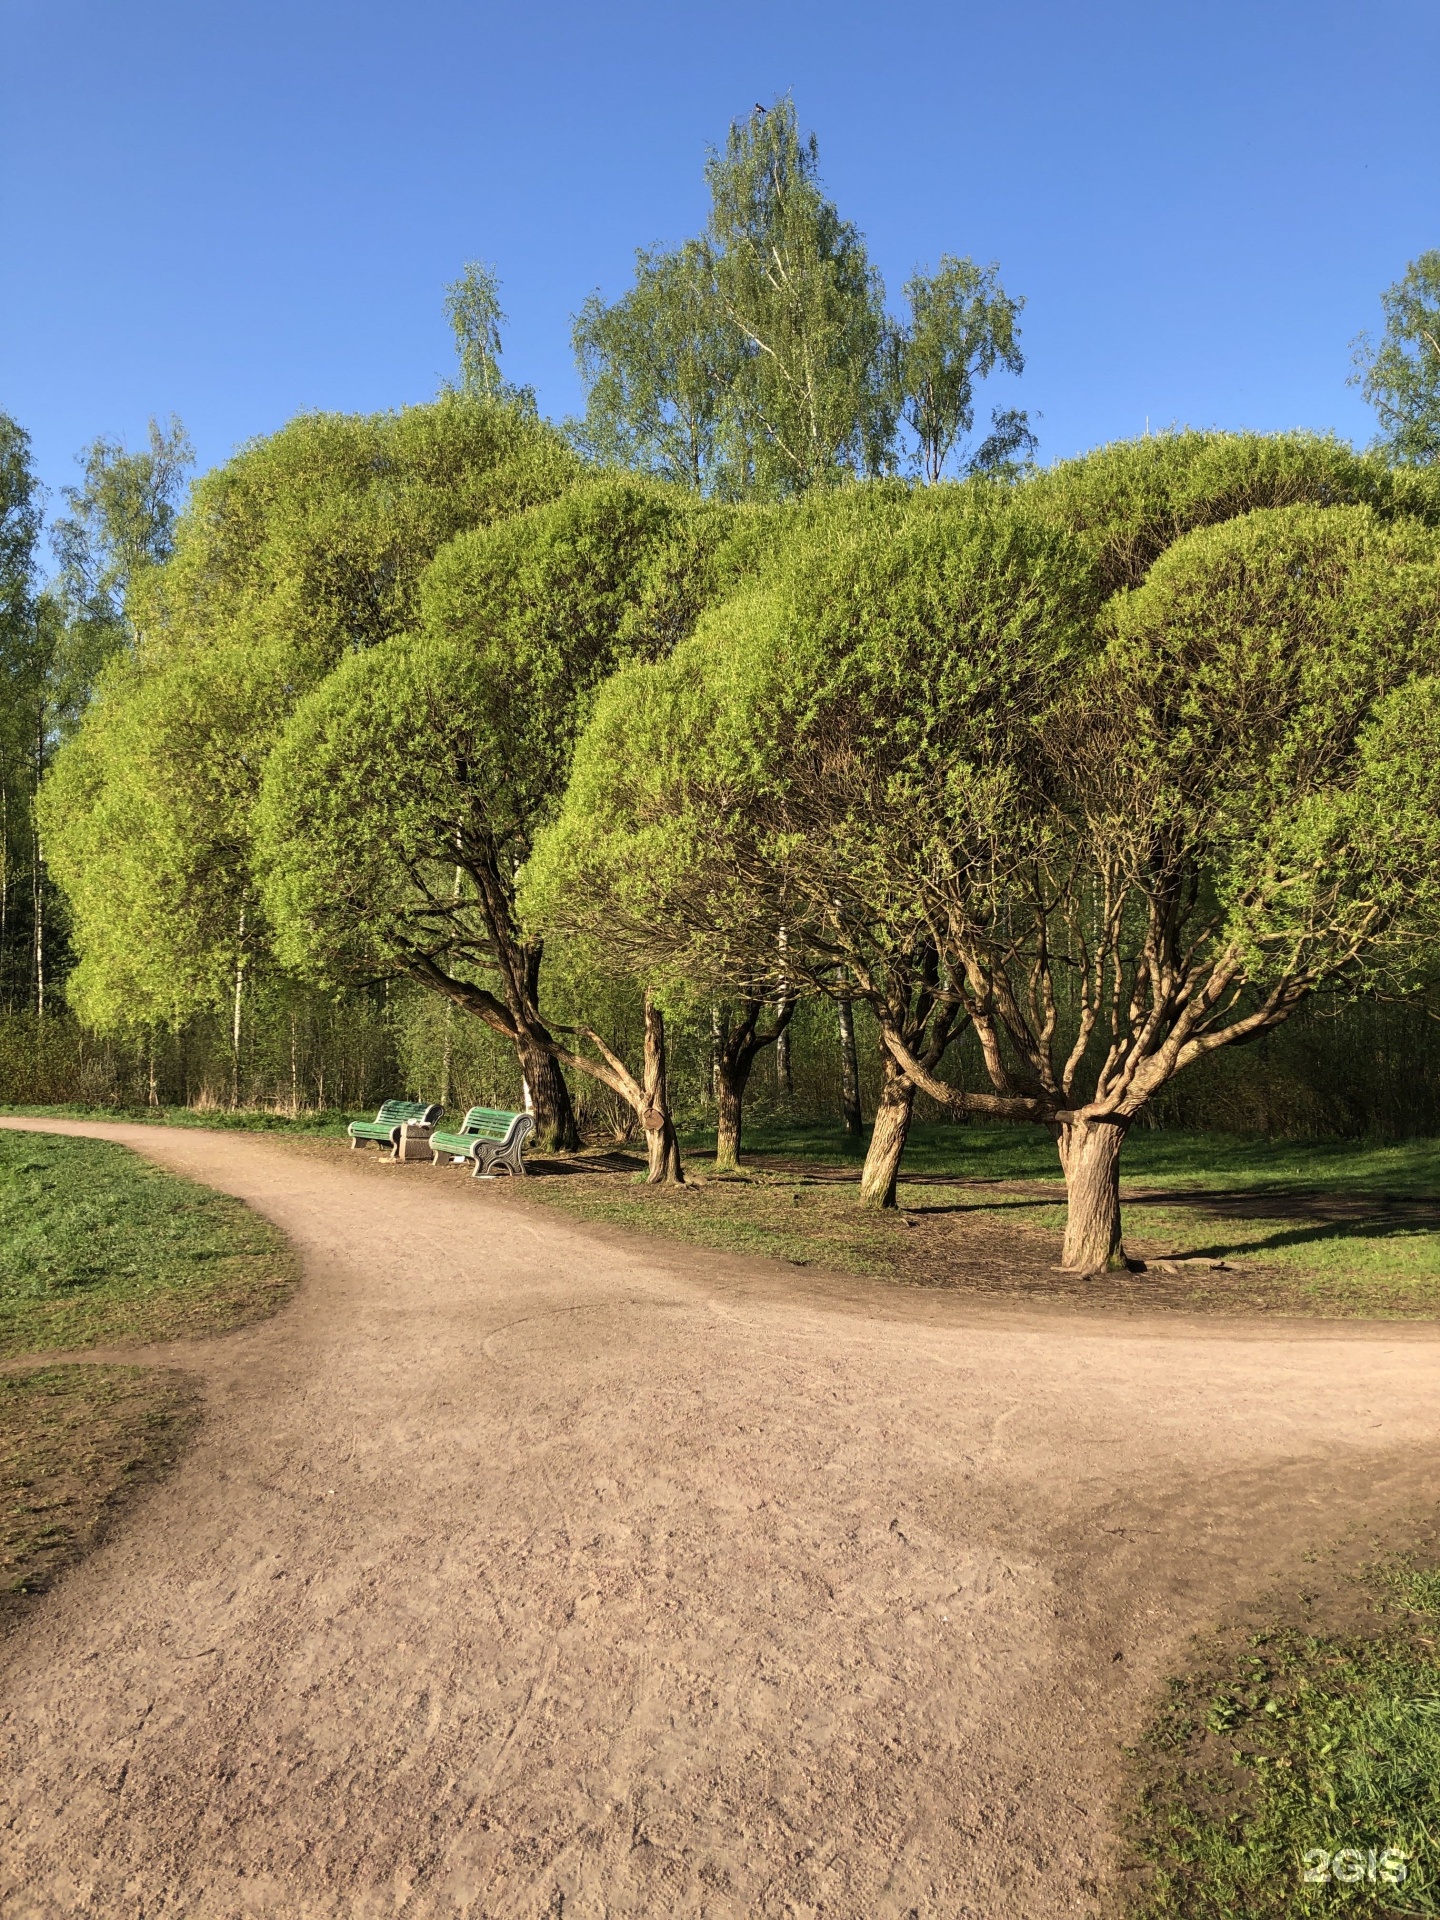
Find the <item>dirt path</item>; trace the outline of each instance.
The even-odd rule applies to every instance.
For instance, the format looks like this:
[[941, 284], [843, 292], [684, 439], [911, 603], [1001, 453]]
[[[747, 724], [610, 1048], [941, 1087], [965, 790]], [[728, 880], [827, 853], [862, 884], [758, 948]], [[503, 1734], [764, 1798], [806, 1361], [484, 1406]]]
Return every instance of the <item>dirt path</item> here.
[[109, 1137], [247, 1200], [289, 1232], [306, 1256], [306, 1285], [274, 1322], [214, 1342], [152, 1351], [202, 1372], [209, 1417], [189, 1458], [1, 1649], [4, 1915], [160, 1920], [701, 1916], [1033, 1920], [1088, 1912], [1107, 1865], [1115, 1757], [1189, 1633], [1352, 1524], [1377, 1523], [1438, 1491], [1440, 1352], [1429, 1329], [1130, 1320], [981, 1307], [950, 1294], [821, 1277], [569, 1225], [462, 1177], [259, 1136], [51, 1122], [45, 1128]]

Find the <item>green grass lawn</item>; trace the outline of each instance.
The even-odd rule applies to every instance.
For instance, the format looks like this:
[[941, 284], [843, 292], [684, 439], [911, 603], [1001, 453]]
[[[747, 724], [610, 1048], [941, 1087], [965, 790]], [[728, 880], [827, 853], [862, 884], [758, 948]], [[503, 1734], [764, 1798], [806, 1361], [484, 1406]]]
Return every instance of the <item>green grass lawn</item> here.
[[109, 1344], [145, 1342], [224, 1330], [272, 1312], [294, 1284], [296, 1263], [282, 1235], [241, 1203], [153, 1166], [128, 1150], [108, 1142], [0, 1130], [0, 1356]]
[[[1440, 1138], [1400, 1142], [1292, 1141], [1136, 1127], [1123, 1148], [1126, 1183], [1200, 1188], [1349, 1191], [1426, 1196], [1440, 1194]], [[1055, 1144], [1046, 1129], [1026, 1126], [929, 1124], [911, 1128], [902, 1171], [913, 1175], [951, 1174], [966, 1180], [1061, 1180]], [[744, 1156], [764, 1163], [777, 1158], [860, 1166], [865, 1143], [848, 1141], [837, 1127], [771, 1121], [746, 1132]], [[713, 1152], [713, 1136], [697, 1132], [686, 1136], [685, 1146], [696, 1156]]]
[[[692, 1185], [680, 1196], [634, 1182], [639, 1153], [594, 1149], [572, 1165], [589, 1170], [577, 1177], [536, 1179], [529, 1196], [581, 1218], [655, 1232], [693, 1244], [884, 1277], [967, 1284], [961, 1239], [984, 1243], [984, 1271], [996, 1273], [994, 1238], [980, 1229], [1007, 1230], [1018, 1262], [1031, 1259], [1033, 1292], [1050, 1266], [1064, 1219], [1064, 1192], [1053, 1141], [1041, 1127], [929, 1124], [913, 1128], [901, 1173], [901, 1221], [859, 1213], [852, 1199], [864, 1148], [832, 1125], [767, 1120], [747, 1131], [741, 1181], [713, 1178], [713, 1135], [696, 1129], [683, 1138]], [[1241, 1271], [1234, 1283], [1191, 1279], [1162, 1298], [1153, 1286], [1144, 1296], [1152, 1304], [1218, 1305], [1228, 1289], [1229, 1303], [1325, 1314], [1430, 1315], [1440, 1309], [1440, 1142], [1290, 1141], [1138, 1128], [1126, 1140], [1123, 1185], [1127, 1246], [1137, 1256], [1223, 1259]], [[108, 1118], [340, 1138], [348, 1116], [158, 1109], [105, 1112], [47, 1109]]]
[[[1440, 1139], [1393, 1143], [1326, 1141], [1293, 1142], [1141, 1129], [1125, 1142], [1123, 1190], [1128, 1238], [1156, 1251], [1261, 1263], [1305, 1278], [1316, 1297], [1373, 1294], [1378, 1305], [1440, 1297]], [[922, 1127], [906, 1154], [905, 1172], [932, 1176], [955, 1172], [965, 1179], [1053, 1183], [1055, 1198], [1011, 1193], [998, 1201], [1001, 1211], [1040, 1230], [1059, 1234], [1064, 1224], [1063, 1189], [1053, 1144], [1041, 1129], [978, 1127]], [[784, 1132], [761, 1135], [753, 1145], [760, 1161], [787, 1153]], [[820, 1157], [824, 1140], [802, 1135], [797, 1158]]]
[[1440, 1574], [1393, 1563], [1366, 1571], [1370, 1618], [1345, 1620], [1340, 1630], [1283, 1624], [1252, 1634], [1172, 1688], [1165, 1706], [1134, 1756], [1136, 1779], [1129, 1824], [1136, 1857], [1146, 1871], [1129, 1910], [1136, 1920], [1279, 1920], [1312, 1915], [1440, 1914]]
[[0, 1115], [36, 1118], [92, 1119], [118, 1123], [180, 1126], [211, 1130], [234, 1130], [285, 1133], [308, 1136], [344, 1137], [347, 1123], [357, 1115], [339, 1110], [303, 1111], [294, 1117], [268, 1109], [191, 1108], [171, 1106], [101, 1107], [78, 1104], [44, 1106], [0, 1105]]
[[[238, 1201], [162, 1170], [109, 1141], [0, 1130], [0, 1358], [216, 1333], [267, 1315], [287, 1297], [297, 1279], [297, 1262], [282, 1235]], [[196, 1416], [196, 1392], [184, 1374], [161, 1368], [68, 1363], [30, 1366], [0, 1373], [0, 1627], [97, 1539], [131, 1492], [161, 1470], [180, 1450]]]
[[747, 1135], [741, 1179], [713, 1176], [711, 1137], [697, 1133], [685, 1139], [691, 1187], [681, 1191], [647, 1188], [632, 1170], [531, 1182], [529, 1196], [586, 1219], [661, 1233], [688, 1243], [899, 1279], [991, 1287], [1002, 1283], [1000, 1249], [1007, 1247], [1021, 1290], [1135, 1304], [1270, 1309], [1326, 1314], [1431, 1315], [1440, 1310], [1440, 1142], [1284, 1142], [1143, 1130], [1126, 1141], [1123, 1193], [1127, 1246], [1142, 1259], [1221, 1259], [1236, 1270], [1229, 1276], [1189, 1275], [1166, 1287], [1154, 1273], [1138, 1284], [1087, 1282], [1081, 1290], [1051, 1274], [1064, 1222], [1064, 1190], [1052, 1140], [1038, 1127], [917, 1126], [905, 1153], [897, 1215], [863, 1214], [853, 1202], [862, 1149], [834, 1128], [770, 1123]]

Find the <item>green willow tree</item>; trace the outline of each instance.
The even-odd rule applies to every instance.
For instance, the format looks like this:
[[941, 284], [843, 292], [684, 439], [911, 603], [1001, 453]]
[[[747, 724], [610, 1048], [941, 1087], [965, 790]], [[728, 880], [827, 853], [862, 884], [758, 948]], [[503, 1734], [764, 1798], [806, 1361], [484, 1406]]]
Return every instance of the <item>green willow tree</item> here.
[[424, 576], [417, 630], [342, 665], [300, 705], [267, 767], [259, 825], [269, 911], [284, 961], [322, 983], [402, 975], [484, 1021], [515, 1044], [545, 1146], [572, 1147], [578, 1140], [562, 1065], [601, 1081], [630, 1105], [648, 1135], [653, 1178], [680, 1178], [680, 1160], [665, 1089], [663, 1016], [653, 995], [647, 1002], [645, 1060], [634, 1072], [591, 1026], [572, 1045], [560, 1039], [541, 1007], [543, 941], [527, 936], [514, 909], [515, 879], [567, 779], [574, 742], [599, 686], [621, 663], [662, 658], [686, 634], [732, 560], [725, 552], [733, 513], [639, 480], [592, 482], [549, 506], [447, 545]]
[[[539, 841], [523, 880], [522, 911], [536, 927], [599, 941], [638, 969], [664, 970], [702, 990], [765, 999], [782, 973], [797, 989], [865, 1004], [933, 1073], [966, 1026], [959, 1000], [946, 994], [934, 931], [915, 891], [898, 884], [926, 815], [953, 787], [955, 728], [972, 708], [997, 728], [1019, 724], [1041, 685], [1044, 653], [1081, 644], [1093, 576], [1073, 537], [1010, 510], [1006, 495], [975, 483], [914, 494], [890, 486], [841, 492], [795, 520], [758, 580], [710, 612], [669, 662], [620, 674], [605, 688], [579, 747], [563, 810]], [[888, 1050], [860, 1195], [865, 1204], [891, 1207], [917, 1085]]]
[[237, 1087], [245, 994], [272, 968], [268, 932], [252, 867], [252, 819], [266, 757], [298, 701], [348, 655], [380, 644], [414, 623], [420, 578], [436, 551], [456, 535], [553, 497], [574, 481], [578, 465], [553, 432], [514, 409], [447, 394], [431, 405], [375, 417], [307, 415], [203, 477], [177, 527], [172, 557], [134, 579], [126, 606], [136, 633], [135, 648], [114, 657], [73, 740], [63, 747], [41, 791], [41, 808], [56, 874], [70, 899], [78, 960], [68, 994], [80, 1016], [102, 1028], [168, 1024], [204, 1007], [230, 1012]]
[[1410, 264], [1403, 278], [1381, 295], [1386, 324], [1378, 344], [1363, 334], [1356, 343], [1353, 383], [1361, 385], [1366, 400], [1375, 408], [1381, 427], [1380, 447], [1398, 464], [1427, 466], [1440, 460], [1440, 250], [1429, 250]]
[[[1149, 691], [1115, 676], [1114, 593], [1132, 578], [1153, 583], [1167, 555], [1270, 526], [1266, 563], [1324, 599], [1304, 514], [1315, 516], [1327, 540], [1358, 542], [1353, 598], [1341, 565], [1337, 600], [1311, 634], [1280, 623], [1264, 642], [1280, 658], [1315, 656], [1294, 724], [1319, 738], [1325, 686], [1353, 676], [1355, 703], [1332, 764], [1314, 773], [1316, 806], [1342, 802], [1372, 704], [1424, 667], [1434, 533], [1394, 507], [1395, 487], [1379, 466], [1323, 440], [1186, 436], [1113, 449], [1016, 489], [927, 489], [908, 503], [838, 495], [832, 526], [810, 545], [788, 540], [776, 571], [714, 611], [670, 663], [629, 671], [607, 688], [581, 741], [565, 806], [539, 842], [521, 901], [539, 925], [581, 931], [604, 924], [612, 951], [627, 947], [697, 983], [739, 982], [774, 970], [783, 930], [787, 969], [818, 991], [855, 991], [870, 1004], [890, 1058], [862, 1196], [887, 1205], [918, 1088], [958, 1111], [1040, 1121], [1055, 1130], [1076, 1202], [1066, 1260], [1092, 1265], [1108, 1175], [1089, 1108], [1138, 1099], [1210, 1047], [1245, 1038], [1246, 1006], [1228, 1023], [1181, 1032], [1182, 1008], [1148, 1001], [1153, 944], [1143, 903], [1147, 867], [1126, 867], [1103, 832], [1088, 784], [1111, 770], [1107, 835], [1126, 823], [1166, 845], [1150, 811], [1167, 720], [1138, 736], [1149, 744], [1126, 760], [1126, 728], [1163, 685], [1182, 692], [1198, 676], [1194, 661], [1165, 668]], [[1193, 770], [1238, 780], [1241, 762], [1253, 819], [1275, 815], [1254, 790], [1259, 749], [1243, 732], [1268, 710], [1283, 711], [1281, 680], [1248, 697], [1253, 664], [1240, 655], [1227, 691], [1214, 690], [1217, 726], [1232, 726], [1229, 758], [1211, 741]], [[1197, 967], [1226, 931], [1205, 917], [1222, 881], [1214, 845], [1192, 832], [1184, 842], [1180, 896]], [[989, 1086], [955, 1089], [936, 1072], [944, 1045], [973, 1029]], [[1348, 621], [1392, 634], [1414, 628], [1421, 651], [1396, 663], [1377, 640], [1370, 666], [1342, 650]], [[1264, 1017], [1272, 1023], [1320, 982], [1342, 987], [1352, 977], [1314, 950]], [[1165, 1067], [1139, 1066], [1120, 1092], [1105, 1050], [1114, 1045], [1148, 1059], [1153, 1040]], [[1260, 974], [1214, 961], [1241, 998], [1260, 991]], [[1296, 502], [1372, 496], [1392, 514]], [[1217, 621], [1236, 608], [1209, 582]]]
[[[1319, 989], [1339, 996], [1382, 983], [1405, 985], [1440, 971], [1440, 731], [1440, 534], [1410, 519], [1381, 522], [1369, 508], [1301, 506], [1253, 513], [1186, 535], [1156, 561], [1143, 585], [1110, 603], [1101, 622], [1102, 647], [1042, 717], [989, 839], [1012, 863], [1003, 885], [990, 852], [983, 887], [957, 865], [914, 877], [928, 888], [943, 963], [978, 1035], [993, 1090], [984, 1110], [1049, 1125], [1056, 1137], [1070, 1201], [1062, 1265], [1082, 1273], [1125, 1264], [1119, 1196], [1120, 1155], [1128, 1128], [1175, 1075], [1209, 1054], [1274, 1030]], [[888, 1034], [896, 1058], [924, 1089], [961, 1112], [978, 1103], [941, 1086]]]

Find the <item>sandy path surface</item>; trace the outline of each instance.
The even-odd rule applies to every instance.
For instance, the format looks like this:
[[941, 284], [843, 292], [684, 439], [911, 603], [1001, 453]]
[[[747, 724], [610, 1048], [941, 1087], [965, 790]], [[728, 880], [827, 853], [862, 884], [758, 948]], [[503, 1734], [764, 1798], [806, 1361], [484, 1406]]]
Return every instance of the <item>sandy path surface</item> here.
[[220, 1917], [797, 1917], [868, 1920], [1087, 1914], [1107, 1870], [1115, 1761], [1189, 1634], [1342, 1531], [1434, 1494], [1440, 1414], [1440, 1349], [1427, 1328], [1143, 1321], [985, 1308], [956, 1295], [817, 1276], [570, 1225], [463, 1177], [260, 1136], [51, 1121], [44, 1129], [105, 1136], [245, 1199], [291, 1234], [305, 1256], [306, 1284], [273, 1322], [216, 1341], [150, 1350], [204, 1376], [208, 1416], [192, 1452], [0, 1651], [5, 1916]]

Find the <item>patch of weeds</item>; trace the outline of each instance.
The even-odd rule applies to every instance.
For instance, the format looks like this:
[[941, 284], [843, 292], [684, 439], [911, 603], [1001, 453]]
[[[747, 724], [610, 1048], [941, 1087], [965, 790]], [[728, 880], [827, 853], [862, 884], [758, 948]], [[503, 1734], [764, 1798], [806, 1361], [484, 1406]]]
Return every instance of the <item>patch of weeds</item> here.
[[238, 1201], [153, 1166], [126, 1148], [103, 1141], [0, 1130], [0, 1355], [169, 1338], [224, 1330], [272, 1313], [295, 1284], [297, 1265], [284, 1236]]
[[1371, 1612], [1364, 1631], [1308, 1632], [1284, 1625], [1252, 1634], [1171, 1687], [1166, 1703], [1133, 1758], [1138, 1775], [1129, 1833], [1143, 1873], [1124, 1910], [1135, 1920], [1288, 1920], [1292, 1915], [1440, 1915], [1440, 1658], [1431, 1628], [1440, 1609], [1440, 1571], [1394, 1562], [1364, 1575]]
[[820, 1264], [838, 1272], [891, 1276], [898, 1273], [897, 1244], [906, 1229], [896, 1213], [882, 1214], [857, 1208], [853, 1187], [808, 1183], [754, 1169], [717, 1177], [692, 1166], [692, 1176], [683, 1187], [648, 1186], [643, 1174], [572, 1173], [562, 1178], [541, 1177], [492, 1189], [514, 1200], [536, 1201], [576, 1218], [657, 1234], [690, 1245], [785, 1260], [798, 1265]]
[[0, 1626], [12, 1621], [28, 1597], [45, 1590], [65, 1567], [98, 1542], [128, 1496], [155, 1477], [178, 1454], [198, 1416], [192, 1381], [182, 1373], [133, 1367], [69, 1364], [0, 1375]]

